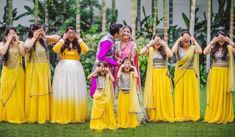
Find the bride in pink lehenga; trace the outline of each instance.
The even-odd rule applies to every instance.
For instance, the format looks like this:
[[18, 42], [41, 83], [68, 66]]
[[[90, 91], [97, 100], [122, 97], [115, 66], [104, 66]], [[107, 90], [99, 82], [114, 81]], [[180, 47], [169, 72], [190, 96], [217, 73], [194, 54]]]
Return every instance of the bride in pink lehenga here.
[[[124, 26], [122, 30], [122, 39], [116, 43], [116, 54], [115, 56], [116, 60], [121, 61], [125, 58], [128, 57], [133, 63], [133, 64], [137, 69], [138, 73], [138, 77], [137, 82], [138, 88], [141, 95], [141, 86], [140, 75], [138, 61], [138, 53], [136, 44], [131, 37], [132, 35], [132, 28], [129, 26]], [[116, 80], [117, 73], [119, 69], [120, 65], [119, 65], [117, 66], [116, 66], [114, 75]], [[117, 83], [116, 81], [116, 85], [117, 87]], [[118, 94], [116, 93], [115, 93], [116, 95]]]

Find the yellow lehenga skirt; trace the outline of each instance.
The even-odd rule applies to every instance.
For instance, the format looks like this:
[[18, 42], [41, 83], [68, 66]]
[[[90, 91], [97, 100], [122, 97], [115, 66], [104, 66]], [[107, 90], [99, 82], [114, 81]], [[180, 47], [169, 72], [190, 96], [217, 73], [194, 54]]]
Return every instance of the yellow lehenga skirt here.
[[115, 117], [113, 105], [113, 100], [109, 96], [107, 101], [107, 96], [106, 92], [104, 92], [96, 91], [93, 97], [93, 104], [91, 113], [90, 128], [93, 129], [97, 130], [110, 129], [116, 129], [117, 127], [117, 125]]
[[25, 105], [25, 110], [26, 120], [31, 123], [37, 122], [41, 124], [46, 122], [49, 121], [50, 117], [50, 106], [51, 94], [50, 96], [51, 91], [51, 87], [50, 78], [51, 78], [50, 71], [50, 64], [47, 62], [43, 62], [33, 63], [29, 62], [27, 65], [26, 70], [26, 86]]
[[173, 122], [174, 120], [173, 100], [172, 96], [171, 83], [170, 77], [169, 77], [167, 72], [168, 72], [166, 68], [156, 68], [152, 70], [152, 95], [154, 107], [152, 108], [148, 108], [148, 116], [151, 122], [152, 121], [162, 121]]
[[175, 120], [178, 121], [195, 121], [199, 120], [200, 116], [200, 112], [199, 93], [199, 82], [195, 72], [194, 69], [177, 69], [175, 72], [175, 81], [174, 100], [174, 104]]
[[232, 94], [231, 92], [227, 92], [228, 86], [228, 68], [226, 67], [212, 67], [210, 71], [208, 82], [209, 89], [208, 93], [206, 111], [204, 119], [206, 119], [203, 121], [210, 123], [223, 123], [225, 124], [229, 122], [232, 122], [234, 117], [232, 99]]
[[119, 91], [118, 100], [117, 115], [117, 119], [118, 127], [121, 128], [134, 128], [140, 125], [138, 120], [137, 115], [135, 112], [130, 112], [131, 103], [127, 103], [134, 100], [131, 99], [131, 95], [130, 92], [126, 93], [122, 92], [124, 91]]
[[6, 121], [12, 123], [20, 123], [25, 122], [24, 107], [24, 72], [22, 67], [10, 68], [4, 66], [2, 70], [1, 80], [0, 99], [0, 121]]

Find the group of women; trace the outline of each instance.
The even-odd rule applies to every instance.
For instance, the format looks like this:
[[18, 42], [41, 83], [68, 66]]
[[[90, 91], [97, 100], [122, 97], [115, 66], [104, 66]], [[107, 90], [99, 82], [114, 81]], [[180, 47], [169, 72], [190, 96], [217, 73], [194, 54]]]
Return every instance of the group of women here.
[[[41, 25], [39, 24], [34, 24], [30, 26], [30, 31], [27, 39], [24, 43], [20, 41], [15, 28], [11, 27], [7, 28], [4, 34], [4, 38], [0, 45], [0, 54], [2, 55], [3, 65], [1, 76], [0, 101], [0, 121], [6, 121], [12, 123], [18, 123], [27, 122], [32, 123], [36, 122], [41, 124], [50, 121], [54, 123], [84, 122], [86, 118], [87, 114], [86, 80], [81, 63], [79, 62], [80, 54], [88, 51], [89, 50], [87, 46], [80, 37], [73, 27], [68, 27], [62, 38], [56, 35], [46, 35]], [[60, 54], [61, 59], [55, 69], [53, 82], [51, 85], [51, 72], [48, 53], [48, 46], [54, 44], [53, 51]], [[22, 56], [25, 56], [25, 67], [25, 73], [22, 66]]]
[[[200, 88], [199, 63], [199, 54], [204, 53], [205, 55], [210, 54], [213, 60], [212, 66], [208, 75], [207, 86], [207, 101], [206, 110], [204, 121], [210, 123], [225, 123], [232, 122], [234, 117], [232, 101], [232, 92], [235, 88], [235, 75], [234, 60], [235, 44], [226, 34], [220, 31], [216, 35], [203, 51], [193, 36], [186, 32], [182, 33], [171, 49], [162, 38], [155, 34], [149, 43], [141, 49], [140, 54], [148, 56], [148, 61], [145, 84], [143, 94], [141, 89], [140, 74], [138, 64], [138, 55], [137, 46], [131, 37], [132, 33], [131, 27], [113, 23], [109, 29], [109, 33], [102, 38], [97, 47], [96, 58], [92, 72], [87, 78], [91, 81], [90, 94], [93, 100], [90, 122], [90, 128], [98, 130], [106, 129], [129, 128], [134, 128], [140, 125], [143, 120], [172, 122], [177, 121], [197, 121], [200, 117], [200, 105], [199, 92]], [[85, 122], [87, 118], [87, 89], [86, 78], [80, 61], [80, 55], [86, 53], [89, 49], [80, 36], [73, 27], [68, 27], [62, 38], [56, 35], [46, 35], [41, 25], [37, 24], [32, 24], [28, 35], [28, 39], [24, 42], [20, 41], [18, 36], [14, 27], [10, 27], [6, 29], [3, 40], [0, 44], [0, 53], [2, 56], [3, 66], [1, 75], [0, 92], [0, 121], [4, 121], [12, 123], [21, 123], [25, 122], [34, 123], [36, 122], [41, 124], [47, 122], [64, 124], [69, 123], [78, 123]], [[53, 80], [51, 83], [51, 74], [48, 52], [48, 46], [53, 46], [53, 52], [60, 54], [60, 60], [55, 69]], [[174, 54], [177, 60], [175, 66], [174, 83], [171, 82], [171, 76], [167, 68], [168, 58], [172, 57]], [[25, 56], [25, 72], [22, 66], [22, 57]], [[115, 100], [117, 100], [117, 108], [116, 105]]]

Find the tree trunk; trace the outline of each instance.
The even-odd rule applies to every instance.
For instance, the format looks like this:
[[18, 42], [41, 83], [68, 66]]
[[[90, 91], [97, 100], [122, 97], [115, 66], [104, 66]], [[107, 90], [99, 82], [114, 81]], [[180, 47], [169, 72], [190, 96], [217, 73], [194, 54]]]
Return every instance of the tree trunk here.
[[229, 35], [231, 39], [233, 39], [233, 35], [234, 25], [234, 0], [231, 0], [230, 14], [230, 35]]
[[153, 24], [152, 28], [153, 26], [152, 31], [153, 36], [156, 32], [156, 26], [157, 22], [156, 24], [157, 20], [158, 16], [157, 18], [158, 14], [158, 0], [152, 0], [152, 13], [153, 23], [151, 24]]
[[[212, 5], [211, 0], [208, 0], [208, 4], [207, 19], [207, 45], [211, 40], [211, 9]], [[206, 71], [209, 72], [210, 66], [210, 55], [209, 53], [206, 57]]]
[[35, 0], [34, 3], [34, 23], [38, 23], [39, 22], [39, 18], [38, 16], [39, 10], [38, 12], [39, 8], [39, 0]]
[[48, 5], [49, 1], [47, 0], [45, 0], [45, 32], [48, 32], [49, 28], [49, 16]]
[[[169, 0], [169, 27], [172, 27], [173, 25], [173, 0]], [[173, 31], [170, 31], [169, 38], [169, 43], [173, 43]]]
[[132, 8], [131, 13], [131, 20], [132, 34], [133, 38], [135, 38], [136, 33], [135, 35], [136, 25], [137, 11], [137, 0], [132, 0], [131, 3]]
[[80, 0], [77, 0], [77, 4], [76, 15], [76, 30], [79, 34], [80, 32]]
[[117, 17], [116, 12], [116, 0], [112, 0], [112, 23], [116, 22], [116, 15]]
[[173, 26], [173, 0], [169, 0], [169, 26]]
[[102, 32], [105, 32], [106, 30], [106, 0], [102, 0], [102, 12], [101, 10], [102, 18]]
[[63, 18], [64, 16], [63, 21], [65, 21], [67, 17], [67, 13], [66, 15], [67, 11], [66, 7], [67, 8], [66, 2], [67, 4], [66, 0], [64, 0], [63, 3], [63, 10], [62, 8], [63, 12]]
[[137, 30], [141, 28], [141, 22], [140, 24], [141, 20], [141, 0], [137, 0], [137, 19], [136, 28]]
[[6, 0], [7, 11], [6, 9], [7, 13], [7, 17], [6, 24], [9, 25], [13, 25], [13, 11], [12, 0]]
[[163, 6], [164, 20], [164, 39], [167, 44], [168, 42], [168, 24], [167, 11], [167, 0], [163, 0]]
[[195, 18], [195, 10], [196, 0], [191, 0], [192, 4], [191, 2], [191, 12], [190, 16], [191, 14], [190, 19], [190, 27], [189, 31], [192, 36], [194, 36], [194, 32]]

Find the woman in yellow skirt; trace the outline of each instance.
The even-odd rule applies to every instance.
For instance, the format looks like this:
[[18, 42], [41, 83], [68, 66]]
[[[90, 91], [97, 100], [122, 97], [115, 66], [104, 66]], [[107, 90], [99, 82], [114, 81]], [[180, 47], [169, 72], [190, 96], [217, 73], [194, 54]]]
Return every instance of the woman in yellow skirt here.
[[148, 55], [148, 66], [146, 74], [145, 88], [144, 97], [144, 105], [147, 111], [148, 115], [150, 121], [164, 121], [173, 122], [174, 120], [173, 100], [172, 95], [172, 86], [171, 82], [170, 75], [167, 68], [167, 58], [172, 56], [173, 54], [169, 47], [168, 46], [159, 36], [156, 35], [155, 34], [149, 44], [144, 47], [140, 52], [141, 55]]
[[111, 129], [113, 130], [117, 128], [117, 126], [114, 112], [113, 103], [114, 94], [113, 93], [113, 87], [112, 83], [114, 80], [114, 79], [108, 67], [108, 64], [105, 62], [99, 62], [95, 71], [91, 73], [88, 77], [88, 79], [92, 80], [91, 79], [96, 77], [97, 81], [97, 85], [95, 93], [93, 96], [93, 104], [91, 114], [90, 124], [90, 128], [96, 130]]
[[229, 122], [233, 122], [234, 114], [233, 112], [232, 93], [235, 89], [235, 80], [234, 82], [235, 75], [233, 54], [235, 51], [235, 44], [227, 37], [225, 33], [219, 31], [217, 34], [204, 50], [204, 55], [211, 54], [213, 61], [212, 66], [209, 73], [207, 83], [207, 102], [206, 111], [204, 119], [206, 119], [203, 121], [210, 123], [223, 123], [225, 124]]
[[26, 120], [31, 123], [36, 122], [41, 123], [39, 124], [49, 121], [50, 117], [50, 101], [51, 95], [50, 95], [52, 91], [51, 88], [51, 82], [50, 65], [47, 54], [48, 49], [47, 46], [56, 42], [58, 42], [59, 38], [58, 36], [54, 35], [46, 36], [44, 31], [41, 26], [42, 25], [37, 24], [33, 24], [29, 33], [28, 38], [24, 43], [24, 47], [25, 47], [27, 52], [26, 65], [26, 89], [25, 98], [25, 110]]
[[186, 32], [181, 34], [181, 36], [176, 42], [172, 48], [173, 53], [176, 55], [177, 61], [175, 66], [174, 87], [175, 85], [174, 94], [174, 108], [175, 120], [178, 121], [195, 121], [199, 120], [200, 116], [199, 90], [199, 65], [198, 54], [202, 54], [202, 50], [198, 43], [190, 33]]
[[53, 91], [52, 100], [52, 105], [51, 122], [54, 122], [62, 124], [71, 123], [75, 123], [85, 122], [87, 115], [87, 94], [86, 79], [82, 65], [79, 60], [80, 60], [80, 55], [84, 53], [88, 52], [89, 48], [83, 41], [80, 36], [76, 31], [74, 27], [69, 26], [66, 31], [61, 40], [53, 47], [53, 51], [60, 54], [60, 60], [55, 69], [54, 77], [52, 87]]
[[3, 55], [3, 65], [0, 84], [0, 121], [6, 121], [12, 123], [21, 123], [25, 121], [24, 108], [24, 73], [22, 65], [22, 57], [25, 53], [23, 45], [23, 42], [19, 41], [19, 39], [16, 33], [16, 29], [14, 27], [10, 27], [5, 30], [3, 42], [0, 43], [0, 54]]
[[138, 72], [136, 68], [137, 67], [132, 66], [131, 60], [127, 57], [125, 58], [124, 58], [117, 74], [118, 83], [119, 87], [118, 101], [117, 114], [117, 119], [118, 127], [121, 128], [134, 128], [140, 125], [141, 121], [141, 116], [143, 113], [143, 111], [141, 109], [139, 100], [137, 95], [139, 92], [137, 91], [138, 87], [137, 82], [138, 76]]

